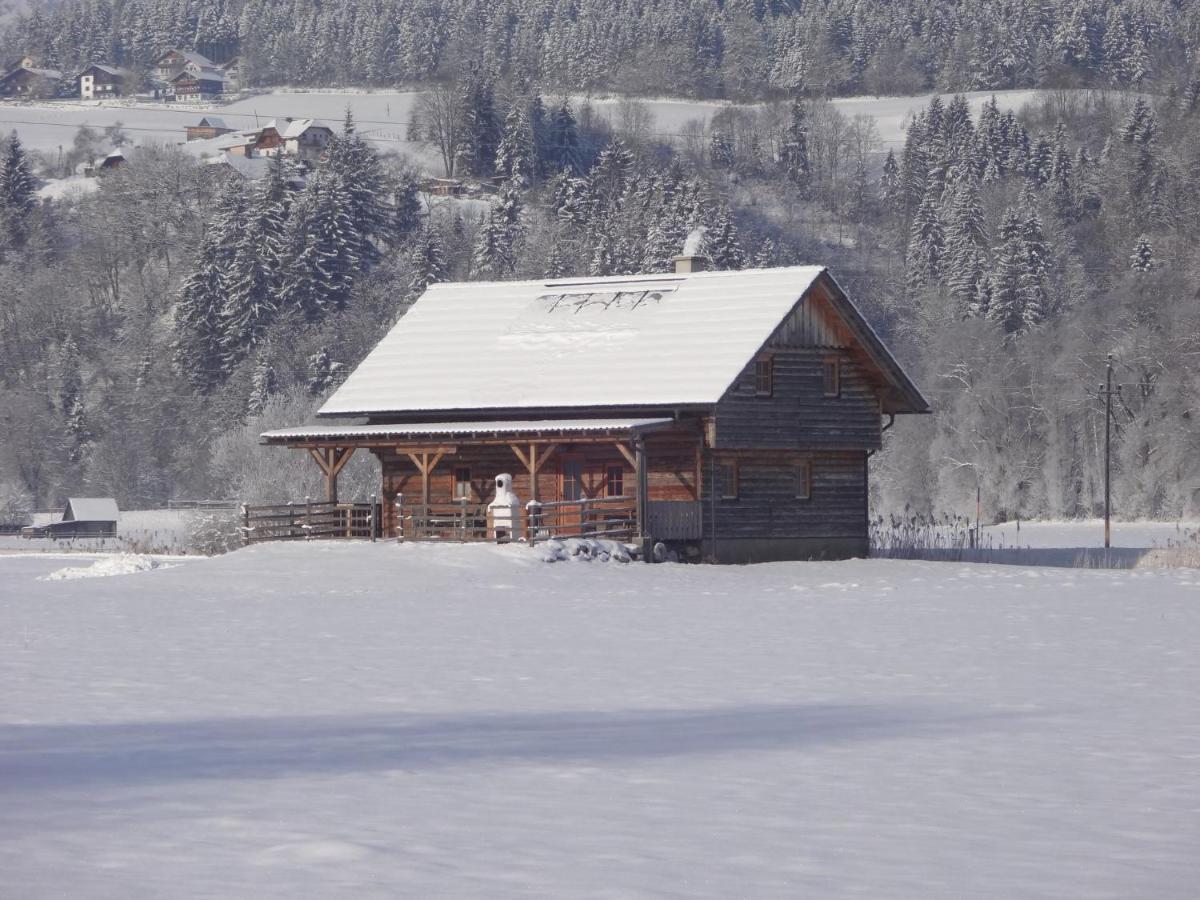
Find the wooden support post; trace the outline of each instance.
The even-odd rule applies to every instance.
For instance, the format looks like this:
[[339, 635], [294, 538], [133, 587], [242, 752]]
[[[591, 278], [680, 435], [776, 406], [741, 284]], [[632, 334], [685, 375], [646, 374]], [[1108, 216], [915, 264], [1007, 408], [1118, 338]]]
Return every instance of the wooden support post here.
[[431, 473], [446, 454], [447, 450], [422, 450], [418, 451], [406, 451], [406, 454], [420, 473], [422, 486], [422, 504], [426, 506], [429, 504], [430, 480]]
[[637, 531], [641, 545], [643, 561], [652, 562], [653, 540], [647, 532], [648, 471], [647, 466], [646, 450], [644, 441], [640, 436], [635, 439], [634, 448], [636, 476], [637, 480], [636, 515]]
[[538, 453], [538, 444], [530, 442], [527, 456], [518, 444], [509, 444], [510, 448], [525, 467], [530, 477], [530, 501], [535, 503], [538, 499], [537, 484], [538, 475], [545, 463], [557, 449], [557, 444], [548, 444], [541, 446], [541, 454]]

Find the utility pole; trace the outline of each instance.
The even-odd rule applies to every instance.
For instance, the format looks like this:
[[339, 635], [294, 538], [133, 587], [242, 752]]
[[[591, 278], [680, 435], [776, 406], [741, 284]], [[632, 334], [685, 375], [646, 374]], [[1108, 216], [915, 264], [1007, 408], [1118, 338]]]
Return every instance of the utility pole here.
[[1106, 382], [1100, 385], [1099, 395], [1104, 398], [1105, 406], [1104, 480], [1104, 546], [1107, 551], [1111, 545], [1111, 436], [1112, 414], [1112, 397], [1120, 394], [1120, 385], [1114, 391], [1112, 382], [1113, 372], [1113, 355], [1109, 353], [1106, 359]]

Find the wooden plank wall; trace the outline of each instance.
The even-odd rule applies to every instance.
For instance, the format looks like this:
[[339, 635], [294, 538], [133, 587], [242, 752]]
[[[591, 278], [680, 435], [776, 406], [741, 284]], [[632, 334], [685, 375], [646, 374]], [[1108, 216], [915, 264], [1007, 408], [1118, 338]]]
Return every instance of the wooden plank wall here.
[[[867, 456], [863, 452], [721, 453], [706, 453], [703, 496], [704, 538], [710, 539], [712, 523], [715, 517], [717, 539], [746, 538], [864, 538], [867, 528]], [[735, 459], [738, 467], [738, 498], [721, 499], [721, 460]], [[796, 498], [796, 466], [803, 460], [811, 461], [811, 498], [806, 500]], [[712, 484], [715, 480], [719, 496], [713, 504]], [[713, 480], [708, 477], [710, 460], [715, 462]]]
[[[472, 486], [471, 503], [487, 503], [494, 497], [494, 476], [504, 473], [513, 475], [513, 491], [525, 502], [531, 498], [531, 480], [527, 470], [509, 447], [502, 445], [473, 445], [458, 441], [456, 453], [444, 456], [430, 475], [430, 501], [440, 503], [454, 501], [454, 469], [459, 466], [470, 466]], [[606, 473], [609, 465], [621, 465], [624, 473], [624, 495], [633, 496], [636, 489], [636, 476], [633, 468], [612, 443], [561, 443], [539, 471], [537, 487], [538, 499], [545, 501], [561, 500], [559, 466], [564, 457], [577, 457], [584, 463], [584, 491], [589, 496], [605, 496], [607, 488]], [[647, 437], [649, 497], [656, 500], [696, 500], [696, 484], [698, 435], [683, 434]], [[384, 448], [371, 450], [381, 461], [384, 534], [395, 535], [395, 497], [402, 492], [407, 501], [419, 502], [421, 495], [421, 477], [413, 463], [401, 449]], [[527, 453], [528, 444], [517, 443]]]
[[[773, 393], [768, 397], [755, 395], [755, 361], [750, 362], [715, 408], [716, 448], [783, 448], [872, 450], [881, 447], [881, 419], [877, 393], [850, 352], [831, 348], [802, 348], [773, 350]], [[824, 359], [835, 355], [841, 360], [840, 394], [835, 397], [824, 396]]]

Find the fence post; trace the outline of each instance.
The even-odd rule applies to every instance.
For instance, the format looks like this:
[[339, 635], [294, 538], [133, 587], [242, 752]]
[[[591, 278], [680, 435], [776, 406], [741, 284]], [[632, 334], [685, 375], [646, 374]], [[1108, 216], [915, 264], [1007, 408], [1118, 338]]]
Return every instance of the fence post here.
[[370, 503], [370, 508], [368, 518], [369, 537], [371, 542], [376, 542], [376, 537], [377, 515], [376, 511], [377, 505], [377, 495], [372, 492]]
[[241, 506], [241, 513], [243, 521], [243, 527], [242, 532], [244, 545], [248, 546], [251, 543], [250, 518], [249, 506], [244, 502]]
[[542, 515], [541, 510], [541, 503], [536, 500], [531, 500], [526, 504], [527, 520], [527, 538], [528, 542], [531, 546], [535, 544], [538, 528], [540, 527]]
[[395, 497], [394, 503], [396, 523], [396, 532], [398, 542], [402, 542], [404, 538], [403, 501], [403, 494], [398, 492]]
[[292, 536], [296, 528], [296, 516], [294, 506], [294, 502], [289, 500], [288, 503], [288, 517], [286, 529], [288, 538]]
[[305, 503], [305, 519], [303, 529], [306, 540], [311, 540], [312, 531], [311, 514], [311, 499], [306, 494]]

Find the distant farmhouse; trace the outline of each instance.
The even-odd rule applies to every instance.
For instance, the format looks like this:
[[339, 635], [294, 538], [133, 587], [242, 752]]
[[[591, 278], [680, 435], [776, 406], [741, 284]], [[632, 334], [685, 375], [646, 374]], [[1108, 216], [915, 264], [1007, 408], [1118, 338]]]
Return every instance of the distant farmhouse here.
[[212, 157], [209, 162], [227, 164], [236, 172], [246, 178], [259, 178], [267, 172], [266, 161], [271, 157], [283, 155], [308, 165], [316, 163], [324, 153], [335, 132], [331, 128], [313, 119], [294, 119], [272, 120], [258, 128], [236, 131], [228, 127], [223, 119], [206, 115], [197, 125], [185, 127], [188, 143], [204, 140], [210, 142], [219, 155]]
[[236, 131], [228, 126], [223, 118], [215, 116], [204, 116], [197, 125], [185, 127], [187, 141], [202, 140], [208, 140]]
[[161, 55], [153, 64], [153, 76], [161, 84], [160, 90], [167, 96], [183, 102], [189, 102], [212, 99], [236, 89], [238, 82], [238, 60], [234, 58], [222, 63], [217, 63], [195, 51], [172, 49]]
[[263, 444], [295, 447], [312, 455], [326, 478], [327, 502], [337, 504], [337, 475], [356, 450], [371, 452], [382, 463], [381, 533], [407, 540], [499, 540], [496, 506], [502, 494], [511, 534], [566, 537], [628, 530], [646, 551], [658, 541], [690, 557], [735, 562], [858, 556], [868, 552], [868, 463], [896, 414], [929, 412], [929, 404], [838, 283], [821, 266], [706, 272], [704, 258], [685, 254], [670, 274], [495, 283], [436, 284], [430, 287], [317, 413], [344, 421], [263, 433]]
[[86, 100], [111, 98], [125, 95], [134, 85], [132, 74], [121, 68], [100, 64], [93, 64], [81, 71], [77, 76], [80, 98]]
[[38, 67], [31, 57], [26, 56], [20, 59], [0, 80], [0, 97], [18, 99], [44, 99], [59, 96], [62, 89], [63, 73], [58, 70]]

